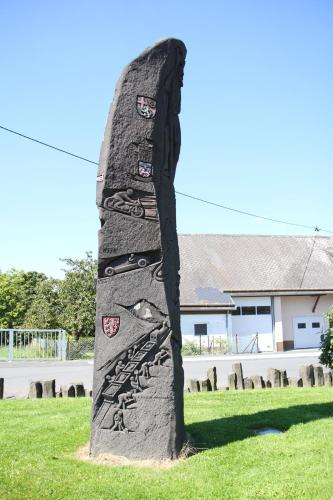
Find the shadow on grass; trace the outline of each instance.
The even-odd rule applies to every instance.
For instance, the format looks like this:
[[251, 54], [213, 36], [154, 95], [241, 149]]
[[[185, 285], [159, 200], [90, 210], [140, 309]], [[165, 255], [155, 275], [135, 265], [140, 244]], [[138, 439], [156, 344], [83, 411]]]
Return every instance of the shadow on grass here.
[[190, 434], [193, 446], [199, 451], [203, 449], [208, 449], [222, 446], [229, 443], [245, 439], [255, 435], [255, 430], [264, 427], [273, 427], [285, 432], [292, 426], [302, 423], [306, 423], [324, 418], [333, 417], [333, 403], [301, 405], [275, 409], [260, 412], [252, 414], [246, 414], [199, 422], [195, 422], [185, 427], [189, 434]]

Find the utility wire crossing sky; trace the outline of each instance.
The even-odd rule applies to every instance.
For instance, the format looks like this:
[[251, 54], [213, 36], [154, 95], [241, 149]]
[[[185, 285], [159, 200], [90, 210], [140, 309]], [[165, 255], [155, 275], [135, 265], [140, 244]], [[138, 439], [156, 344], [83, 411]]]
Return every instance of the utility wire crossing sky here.
[[[315, 226], [300, 224], [282, 220], [275, 219], [247, 212], [237, 209], [229, 207], [210, 201], [193, 196], [182, 192], [176, 191], [176, 193], [182, 196], [190, 198], [194, 200], [214, 206], [220, 208], [238, 213], [244, 215], [261, 219], [269, 221], [276, 223], [311, 229], [319, 233], [319, 231], [328, 233], [333, 234], [333, 231]], [[38, 139], [34, 138], [0, 125], [0, 129], [1, 129], [19, 136], [23, 138], [37, 143], [43, 146], [51, 148], [60, 152], [82, 160], [90, 163], [91, 164], [98, 165], [98, 162], [93, 161], [84, 157], [50, 144], [44, 142]]]

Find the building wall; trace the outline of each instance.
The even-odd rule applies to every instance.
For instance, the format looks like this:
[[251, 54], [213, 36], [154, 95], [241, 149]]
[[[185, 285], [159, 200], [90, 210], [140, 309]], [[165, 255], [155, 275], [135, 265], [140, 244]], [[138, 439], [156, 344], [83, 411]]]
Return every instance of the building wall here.
[[181, 314], [181, 331], [183, 336], [190, 335], [194, 336], [194, 324], [207, 323], [207, 335], [227, 336], [227, 323], [226, 314]]
[[283, 341], [277, 338], [276, 341], [276, 346], [277, 350], [294, 349], [294, 341], [293, 318], [304, 316], [319, 316], [324, 315], [333, 304], [333, 294], [321, 296], [317, 304], [315, 312], [312, 312], [317, 296], [285, 296], [281, 297], [282, 324], [283, 332]]
[[246, 346], [257, 333], [258, 335], [258, 347], [260, 351], [265, 352], [272, 351], [274, 347], [273, 342], [273, 329], [272, 312], [271, 297], [266, 297], [233, 297], [234, 302], [238, 307], [267, 306], [271, 308], [271, 312], [268, 314], [258, 315], [260, 314], [248, 315], [232, 315], [231, 318], [233, 336], [237, 335], [240, 346], [240, 350]]

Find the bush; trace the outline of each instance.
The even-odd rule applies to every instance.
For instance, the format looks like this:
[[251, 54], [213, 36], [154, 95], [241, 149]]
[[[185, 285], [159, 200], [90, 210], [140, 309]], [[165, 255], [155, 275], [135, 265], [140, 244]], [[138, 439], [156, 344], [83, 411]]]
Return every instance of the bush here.
[[188, 341], [184, 343], [182, 347], [182, 355], [200, 355], [200, 347], [196, 342], [192, 341]]

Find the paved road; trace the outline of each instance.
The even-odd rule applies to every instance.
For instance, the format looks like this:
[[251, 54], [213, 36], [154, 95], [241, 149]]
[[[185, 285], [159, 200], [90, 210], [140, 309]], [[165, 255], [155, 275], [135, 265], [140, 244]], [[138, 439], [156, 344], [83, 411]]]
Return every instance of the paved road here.
[[[266, 377], [268, 368], [286, 369], [289, 376], [298, 376], [300, 366], [306, 364], [319, 364], [318, 356], [319, 350], [309, 350], [307, 351], [296, 351], [284, 353], [220, 356], [184, 357], [184, 364], [185, 378], [204, 378], [208, 368], [216, 365], [218, 378], [218, 387], [227, 386], [227, 376], [232, 370], [232, 362], [242, 361], [244, 376], [259, 374]], [[0, 362], [0, 376], [5, 379], [4, 398], [15, 396], [19, 398], [24, 397], [28, 394], [29, 381], [56, 378], [57, 391], [61, 384], [82, 381], [87, 389], [92, 389], [93, 361], [68, 361], [64, 362], [58, 361], [26, 362], [18, 361], [16, 362]]]

